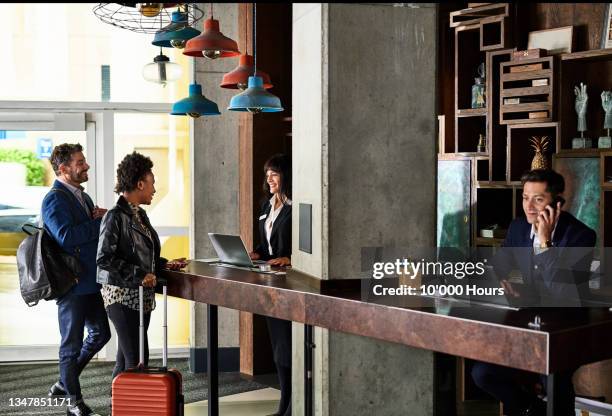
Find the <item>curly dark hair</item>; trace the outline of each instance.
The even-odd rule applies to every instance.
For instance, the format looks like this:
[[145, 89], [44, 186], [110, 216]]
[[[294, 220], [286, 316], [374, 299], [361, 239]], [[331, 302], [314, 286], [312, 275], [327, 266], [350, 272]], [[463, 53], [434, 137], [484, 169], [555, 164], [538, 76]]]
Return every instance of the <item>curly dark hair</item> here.
[[117, 182], [115, 187], [115, 191], [118, 195], [123, 192], [130, 192], [137, 188], [138, 181], [143, 180], [147, 174], [152, 174], [153, 163], [150, 158], [135, 151], [134, 152], [125, 156], [118, 166], [117, 171]]
[[55, 146], [49, 159], [49, 160], [56, 175], [60, 174], [59, 166], [63, 164], [69, 164], [74, 153], [81, 152], [83, 151], [83, 147], [79, 144], [74, 144], [65, 143]]
[[284, 154], [276, 154], [269, 158], [264, 165], [264, 173], [263, 190], [265, 195], [270, 199], [270, 189], [266, 177], [267, 171], [271, 170], [280, 174], [280, 188], [279, 192], [282, 197], [291, 199], [291, 192], [292, 180], [291, 173], [292, 171], [290, 158]]

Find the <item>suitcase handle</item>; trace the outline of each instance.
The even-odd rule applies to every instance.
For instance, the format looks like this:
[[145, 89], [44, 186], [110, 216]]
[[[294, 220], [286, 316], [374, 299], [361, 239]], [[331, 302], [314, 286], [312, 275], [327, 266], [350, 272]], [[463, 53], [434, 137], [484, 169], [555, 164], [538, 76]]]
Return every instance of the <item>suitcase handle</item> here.
[[[139, 362], [138, 367], [142, 369], [145, 368], [144, 359], [144, 334], [145, 330], [144, 325], [144, 288], [141, 284], [139, 287], [139, 318], [140, 322], [139, 333]], [[167, 368], [168, 349], [167, 340], [167, 287], [164, 283], [163, 290], [163, 337], [162, 360], [162, 367]]]

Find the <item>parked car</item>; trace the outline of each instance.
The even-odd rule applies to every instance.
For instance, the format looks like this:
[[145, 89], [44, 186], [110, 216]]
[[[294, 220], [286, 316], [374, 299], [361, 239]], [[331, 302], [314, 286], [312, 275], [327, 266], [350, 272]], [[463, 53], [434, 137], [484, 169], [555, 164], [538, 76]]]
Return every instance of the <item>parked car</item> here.
[[21, 229], [24, 224], [28, 223], [37, 225], [39, 221], [39, 212], [35, 210], [26, 208], [22, 208], [4, 205], [0, 205], [0, 255], [11, 256], [15, 256], [19, 245], [26, 235]]

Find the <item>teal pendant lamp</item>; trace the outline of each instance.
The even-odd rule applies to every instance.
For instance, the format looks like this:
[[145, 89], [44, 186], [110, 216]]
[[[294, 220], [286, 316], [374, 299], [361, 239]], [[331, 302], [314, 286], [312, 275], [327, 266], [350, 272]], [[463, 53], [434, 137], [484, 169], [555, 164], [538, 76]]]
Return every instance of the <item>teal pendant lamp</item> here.
[[257, 61], [256, 48], [256, 6], [253, 2], [253, 53], [254, 57], [253, 76], [248, 77], [248, 86], [246, 90], [232, 97], [229, 104], [228, 110], [254, 113], [275, 112], [283, 111], [280, 99], [274, 95], [268, 92], [264, 88], [264, 83], [262, 77], [256, 76], [256, 65]]
[[163, 47], [172, 47], [180, 49], [184, 48], [187, 41], [199, 35], [201, 32], [198, 30], [189, 26], [187, 12], [175, 11], [172, 15], [170, 24], [156, 32], [152, 45]]
[[173, 106], [170, 115], [180, 115], [182, 116], [187, 115], [193, 118], [197, 118], [201, 116], [207, 116], [220, 115], [218, 107], [216, 103], [206, 98], [202, 93], [202, 86], [195, 81], [195, 58], [193, 58], [194, 81], [195, 82], [189, 85], [189, 96], [176, 102]]

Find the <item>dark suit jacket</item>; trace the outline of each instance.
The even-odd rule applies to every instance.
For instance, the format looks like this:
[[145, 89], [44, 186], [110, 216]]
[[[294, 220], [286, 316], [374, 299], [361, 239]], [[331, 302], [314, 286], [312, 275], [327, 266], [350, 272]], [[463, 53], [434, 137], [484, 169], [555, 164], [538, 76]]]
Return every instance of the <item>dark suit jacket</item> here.
[[504, 244], [496, 254], [493, 260], [493, 264], [496, 272], [501, 279], [505, 278], [512, 269], [519, 269], [527, 289], [538, 297], [556, 298], [558, 302], [571, 302], [563, 306], [578, 306], [570, 300], [582, 299], [588, 294], [588, 283], [594, 247], [596, 242], [596, 233], [591, 229], [568, 212], [562, 211], [555, 229], [553, 237], [553, 247], [539, 254], [534, 254], [531, 233], [532, 225], [528, 223], [525, 217], [516, 218], [510, 225]]
[[292, 206], [288, 205], [283, 206], [278, 216], [274, 222], [271, 234], [270, 243], [273, 253], [269, 253], [268, 244], [265, 232], [265, 222], [272, 208], [270, 202], [266, 201], [262, 207], [258, 221], [259, 225], [259, 245], [253, 250], [260, 255], [262, 260], [268, 260], [272, 258], [285, 257], [291, 257], [291, 234], [292, 230], [291, 217]]
[[[79, 258], [83, 272], [79, 277], [79, 283], [72, 288], [74, 294], [91, 294], [99, 291], [100, 285], [96, 283], [96, 257], [101, 219], [92, 219], [71, 191], [59, 181], [55, 180], [52, 189], [44, 198], [41, 211], [45, 229], [65, 251]], [[84, 201], [92, 212], [94, 206], [92, 199], [83, 191]]]

